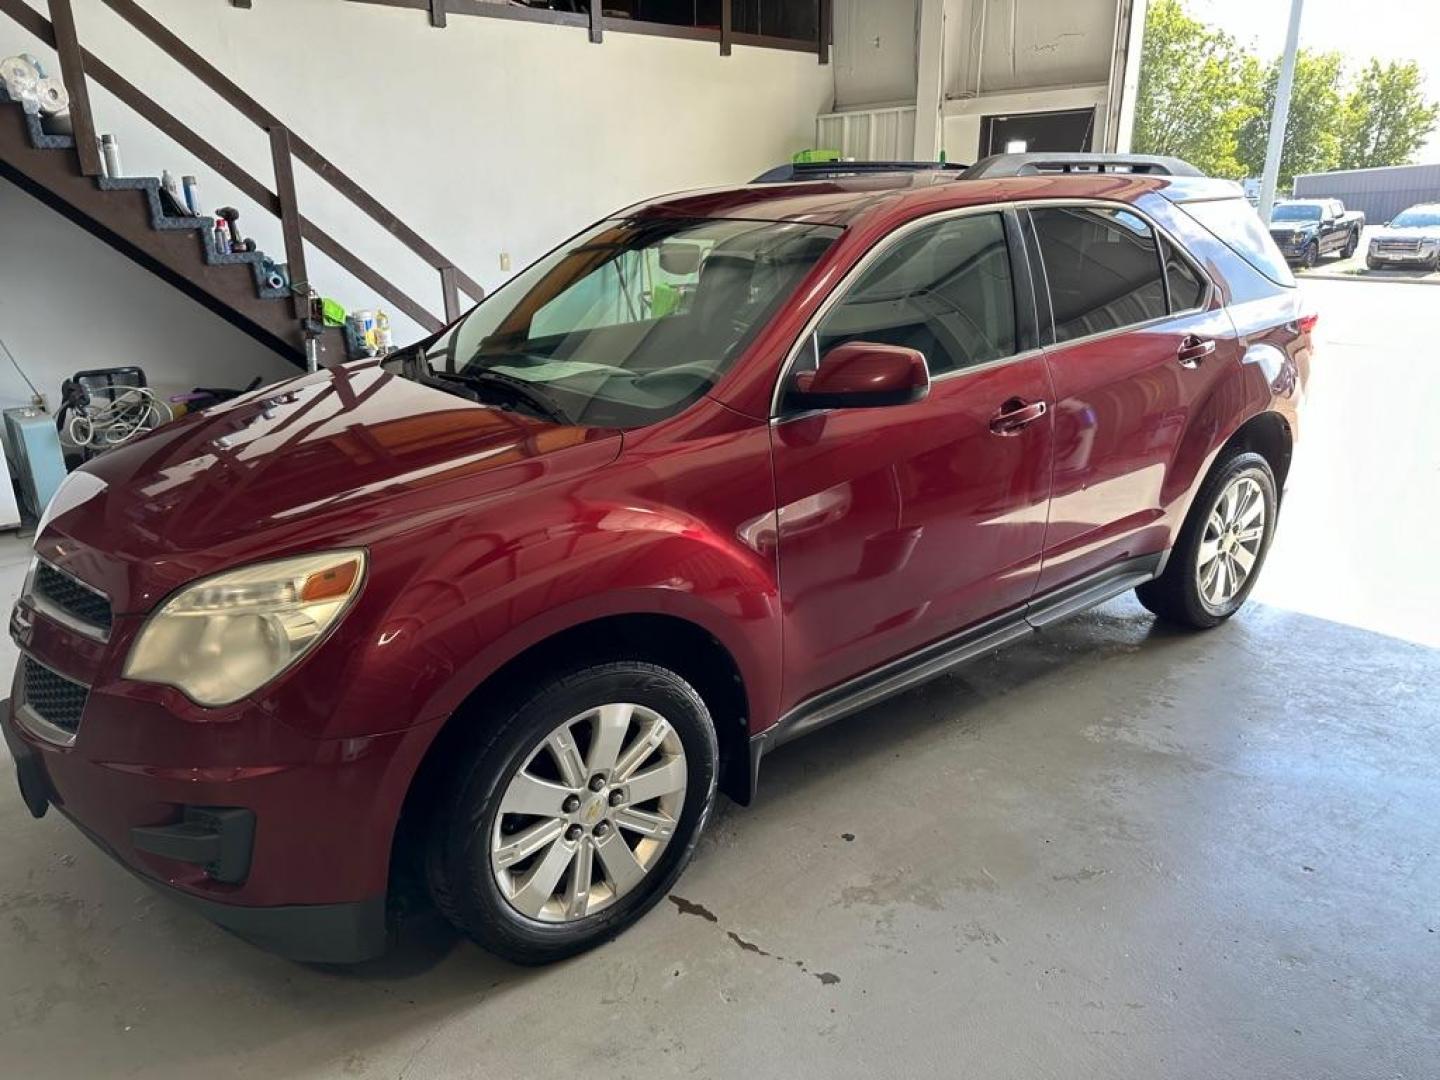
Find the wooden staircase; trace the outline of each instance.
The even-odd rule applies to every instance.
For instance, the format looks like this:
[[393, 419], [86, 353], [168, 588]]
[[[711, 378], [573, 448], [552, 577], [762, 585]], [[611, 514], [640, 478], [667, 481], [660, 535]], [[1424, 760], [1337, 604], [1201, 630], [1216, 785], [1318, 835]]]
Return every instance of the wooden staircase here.
[[[277, 191], [272, 191], [78, 44], [69, 0], [49, 0], [50, 21], [20, 0], [0, 0], [0, 12], [57, 50], [71, 103], [72, 136], [46, 133], [38, 117], [29, 115], [0, 88], [0, 174], [273, 350], [300, 365], [306, 364], [306, 337], [314, 338], [322, 367], [347, 359], [343, 331], [310, 322], [304, 245], [308, 241], [373, 290], [377, 296], [431, 331], [458, 317], [460, 289], [477, 301], [485, 291], [315, 150], [289, 132], [272, 114], [130, 0], [103, 0], [113, 10], [270, 135]], [[159, 178], [103, 177], [85, 80], [92, 78], [257, 203], [280, 218], [288, 266], [294, 290], [269, 288], [262, 270], [262, 252], [221, 252], [214, 241], [212, 217], [172, 216], [161, 199]], [[445, 308], [443, 321], [298, 212], [292, 158], [296, 157], [439, 272]]]

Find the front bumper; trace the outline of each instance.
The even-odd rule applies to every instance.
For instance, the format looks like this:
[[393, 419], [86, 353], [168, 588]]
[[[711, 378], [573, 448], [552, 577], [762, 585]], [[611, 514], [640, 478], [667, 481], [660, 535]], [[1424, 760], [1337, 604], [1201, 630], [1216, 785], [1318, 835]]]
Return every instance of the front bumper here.
[[1316, 238], [1312, 236], [1294, 237], [1278, 237], [1272, 234], [1274, 240], [1282, 255], [1288, 261], [1300, 261], [1304, 256], [1306, 250], [1311, 244], [1316, 242]]
[[14, 728], [9, 699], [0, 702], [3, 718], [0, 728], [15, 763], [22, 798], [34, 817], [42, 817], [53, 804], [91, 841], [140, 879], [250, 943], [297, 961], [325, 963], [354, 963], [381, 955], [387, 948], [390, 938], [386, 915], [386, 894], [382, 892], [359, 900], [324, 904], [243, 905], [197, 895], [141, 871], [100, 835], [55, 802], [56, 793], [49, 776], [45, 753]]
[[133, 873], [248, 941], [296, 960], [347, 964], [379, 955], [387, 947], [386, 912], [391, 842], [408, 785], [435, 729], [429, 725], [358, 739], [311, 739], [265, 713], [242, 709], [223, 721], [195, 722], [164, 705], [97, 686], [92, 687], [74, 743], [61, 745], [32, 730], [10, 700], [0, 701], [0, 728], [15, 760], [22, 799], [37, 818], [54, 806], [94, 842]]
[[1399, 251], [1379, 252], [1372, 249], [1367, 252], [1367, 257], [1372, 261], [1389, 264], [1428, 264], [1435, 259], [1435, 248], [1426, 248], [1418, 251]]

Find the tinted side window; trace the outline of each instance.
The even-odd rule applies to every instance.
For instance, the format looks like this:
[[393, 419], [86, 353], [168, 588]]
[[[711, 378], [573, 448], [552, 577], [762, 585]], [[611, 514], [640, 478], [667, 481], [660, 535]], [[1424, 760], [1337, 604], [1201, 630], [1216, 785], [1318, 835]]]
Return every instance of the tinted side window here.
[[983, 214], [950, 219], [920, 228], [902, 239], [865, 271], [843, 299], [826, 315], [818, 330], [820, 356], [838, 344], [859, 340], [916, 348], [925, 355], [933, 376], [1006, 357], [1016, 352], [1015, 305], [1009, 254], [1000, 214]]
[[1288, 287], [1296, 285], [1294, 276], [1256, 212], [1243, 197], [1179, 204], [1182, 209], [1254, 268], [1274, 283]]
[[1164, 279], [1155, 234], [1143, 219], [1127, 211], [1068, 207], [1031, 210], [1053, 306], [1056, 340], [1064, 341], [1161, 318], [1167, 314]]
[[1165, 272], [1169, 291], [1171, 312], [1183, 312], [1201, 306], [1206, 293], [1206, 283], [1189, 261], [1178, 253], [1172, 243], [1162, 238], [1161, 242], [1165, 257]]

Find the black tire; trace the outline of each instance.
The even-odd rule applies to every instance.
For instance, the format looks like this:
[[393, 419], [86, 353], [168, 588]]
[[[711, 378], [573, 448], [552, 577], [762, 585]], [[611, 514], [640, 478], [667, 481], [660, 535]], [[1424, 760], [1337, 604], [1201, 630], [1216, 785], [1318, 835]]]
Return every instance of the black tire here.
[[[1260, 574], [1273, 537], [1278, 507], [1274, 474], [1265, 458], [1253, 452], [1237, 452], [1216, 462], [1200, 489], [1181, 530], [1162, 575], [1136, 588], [1137, 599], [1151, 612], [1168, 622], [1199, 629], [1211, 628], [1230, 618], [1244, 603]], [[1224, 605], [1214, 606], [1201, 594], [1199, 576], [1199, 553], [1207, 522], [1227, 488], [1241, 476], [1249, 476], [1258, 484], [1265, 502], [1265, 517], [1262, 537], [1253, 565], [1238, 591]]]
[[[519, 693], [459, 753], [430, 816], [425, 841], [426, 876], [435, 905], [455, 927], [486, 949], [517, 964], [536, 965], [560, 960], [608, 941], [632, 924], [664, 896], [689, 861], [714, 803], [719, 757], [714, 725], [704, 701], [684, 679], [666, 668], [640, 661], [625, 660], [584, 665]], [[662, 715], [678, 735], [685, 752], [686, 788], [674, 833], [643, 880], [598, 913], [565, 922], [546, 922], [523, 914], [505, 898], [491, 868], [490, 842], [507, 785], [536, 748], [559, 724], [598, 705], [623, 702], [644, 706]]]
[[1372, 257], [1367, 256], [1366, 261], [1367, 268], [1373, 271], [1380, 270], [1386, 267], [1384, 263]]
[[1302, 257], [1301, 264], [1303, 268], [1308, 269], [1313, 268], [1317, 264], [1319, 256], [1318, 244], [1313, 240], [1305, 247]]
[[1349, 235], [1345, 244], [1341, 251], [1341, 259], [1348, 259], [1352, 257], [1358, 248], [1360, 239], [1358, 231], [1352, 231]]

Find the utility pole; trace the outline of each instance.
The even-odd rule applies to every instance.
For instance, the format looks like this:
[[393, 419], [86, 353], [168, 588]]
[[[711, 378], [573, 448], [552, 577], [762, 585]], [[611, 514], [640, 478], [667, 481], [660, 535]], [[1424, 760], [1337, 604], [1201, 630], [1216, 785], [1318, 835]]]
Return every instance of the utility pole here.
[[1260, 200], [1258, 210], [1262, 220], [1268, 223], [1272, 211], [1287, 125], [1303, 4], [1303, 0], [1292, 0], [1284, 53], [1282, 59], [1270, 123], [1266, 156], [1262, 177]]

